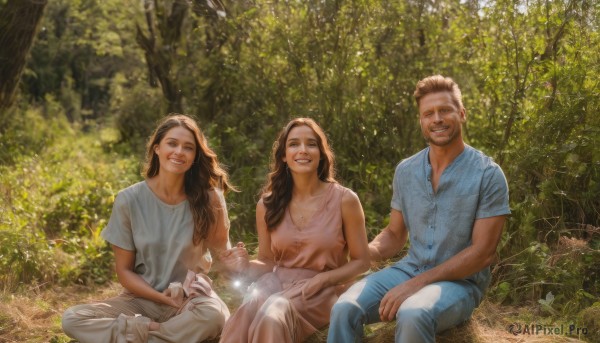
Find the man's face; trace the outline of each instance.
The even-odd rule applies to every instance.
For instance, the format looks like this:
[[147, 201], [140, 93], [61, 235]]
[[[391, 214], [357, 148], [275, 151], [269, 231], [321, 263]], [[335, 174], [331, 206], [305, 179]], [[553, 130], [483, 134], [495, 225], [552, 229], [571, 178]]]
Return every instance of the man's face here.
[[423, 136], [427, 140], [429, 144], [439, 146], [447, 146], [455, 142], [462, 141], [462, 124], [466, 121], [466, 117], [464, 108], [458, 108], [453, 101], [451, 93], [445, 91], [428, 94], [421, 98], [419, 107], [420, 119], [420, 124]]

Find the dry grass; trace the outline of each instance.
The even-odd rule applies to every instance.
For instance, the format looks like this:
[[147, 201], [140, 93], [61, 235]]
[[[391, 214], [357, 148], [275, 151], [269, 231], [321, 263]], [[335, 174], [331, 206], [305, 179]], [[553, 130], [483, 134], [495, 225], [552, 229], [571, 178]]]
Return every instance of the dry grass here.
[[115, 284], [110, 284], [102, 287], [69, 286], [64, 288], [58, 287], [43, 290], [32, 288], [22, 294], [1, 294], [0, 313], [0, 342], [68, 342], [68, 338], [62, 333], [60, 322], [62, 313], [68, 307], [78, 303], [90, 302], [94, 300], [106, 298], [117, 294], [121, 288]]
[[[0, 294], [0, 343], [19, 342], [69, 342], [68, 338], [61, 332], [60, 321], [62, 312], [68, 307], [78, 303], [84, 303], [113, 296], [119, 292], [121, 287], [117, 284], [112, 283], [101, 287], [94, 287], [72, 286], [63, 288], [57, 287], [43, 290], [37, 289], [31, 289], [25, 294]], [[569, 336], [525, 335], [515, 336], [508, 332], [507, 328], [514, 318], [527, 309], [499, 306], [485, 301], [475, 312], [472, 320], [456, 328], [447, 331], [438, 335], [436, 341], [440, 343], [519, 343], [523, 342], [542, 343], [575, 342], [586, 342]], [[365, 342], [370, 343], [386, 343], [393, 342], [394, 323], [380, 323], [371, 325], [368, 330], [370, 334], [366, 337]], [[326, 342], [326, 329], [311, 336], [307, 341], [309, 343]], [[223, 299], [231, 305], [239, 303], [239, 294], [223, 292]]]

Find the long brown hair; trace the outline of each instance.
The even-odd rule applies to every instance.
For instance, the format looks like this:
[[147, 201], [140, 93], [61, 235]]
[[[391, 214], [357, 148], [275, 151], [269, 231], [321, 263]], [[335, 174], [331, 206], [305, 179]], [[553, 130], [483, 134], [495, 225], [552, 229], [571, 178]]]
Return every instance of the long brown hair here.
[[158, 157], [155, 153], [154, 147], [159, 144], [169, 130], [175, 127], [183, 127], [193, 134], [196, 146], [196, 154], [191, 167], [185, 174], [184, 186], [193, 216], [194, 222], [193, 243], [197, 245], [208, 236], [209, 229], [216, 221], [216, 213], [218, 209], [211, 206], [209, 191], [219, 188], [225, 192], [234, 188], [229, 184], [227, 172], [219, 165], [217, 156], [209, 146], [207, 140], [194, 119], [186, 115], [174, 113], [169, 113], [158, 125], [148, 142], [146, 148], [146, 157], [142, 173], [145, 178], [150, 178], [159, 174], [160, 164]]
[[335, 178], [335, 158], [326, 136], [322, 129], [313, 119], [307, 118], [295, 118], [288, 123], [280, 132], [279, 136], [273, 145], [271, 158], [270, 169], [265, 186], [263, 187], [262, 194], [263, 203], [266, 209], [265, 220], [269, 231], [273, 231], [282, 220], [284, 216], [286, 208], [291, 201], [293, 184], [293, 180], [287, 167], [287, 164], [283, 160], [286, 148], [286, 142], [289, 134], [292, 129], [298, 126], [307, 126], [313, 130], [317, 137], [317, 141], [321, 157], [317, 171], [319, 180], [326, 182], [337, 182]]

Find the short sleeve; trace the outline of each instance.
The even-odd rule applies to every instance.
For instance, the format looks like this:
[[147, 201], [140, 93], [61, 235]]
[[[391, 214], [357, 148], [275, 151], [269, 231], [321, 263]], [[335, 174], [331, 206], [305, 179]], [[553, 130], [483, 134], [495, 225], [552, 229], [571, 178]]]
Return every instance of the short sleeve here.
[[116, 197], [113, 205], [113, 209], [108, 224], [101, 233], [101, 236], [109, 243], [129, 251], [136, 251], [133, 239], [131, 224], [131, 217], [130, 208], [125, 195], [121, 191]]
[[485, 170], [483, 178], [479, 204], [476, 215], [476, 219], [503, 215], [507, 215], [511, 213], [509, 206], [509, 194], [507, 181], [501, 169], [497, 164], [494, 163]]
[[401, 189], [400, 184], [401, 176], [401, 172], [400, 163], [396, 168], [393, 181], [393, 192], [391, 204], [391, 208], [398, 211], [402, 212], [403, 204]]
[[[216, 218], [218, 223], [222, 223], [222, 225], [216, 225], [214, 235], [210, 235], [209, 249], [213, 250], [214, 249], [219, 250], [222, 246], [223, 242], [225, 242], [225, 249], [231, 249], [231, 243], [229, 237], [230, 221], [228, 215], [227, 207], [223, 191], [219, 189], [214, 189], [211, 195], [211, 202], [219, 204], [213, 207], [217, 215], [222, 218]], [[216, 199], [213, 198], [216, 196]]]

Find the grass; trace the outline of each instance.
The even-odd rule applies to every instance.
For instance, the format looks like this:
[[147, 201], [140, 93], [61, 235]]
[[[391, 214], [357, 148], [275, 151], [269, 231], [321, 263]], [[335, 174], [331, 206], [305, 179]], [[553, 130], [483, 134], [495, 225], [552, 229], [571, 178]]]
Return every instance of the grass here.
[[[16, 342], [40, 342], [65, 343], [71, 341], [62, 332], [60, 324], [62, 312], [71, 305], [107, 298], [117, 294], [121, 288], [117, 283], [110, 282], [102, 286], [81, 286], [73, 285], [65, 287], [53, 286], [43, 289], [39, 287], [32, 287], [18, 294], [6, 293], [0, 294], [0, 343]], [[436, 341], [440, 343], [509, 343], [526, 342], [545, 343], [568, 342], [587, 342], [572, 336], [536, 334], [516, 336], [507, 331], [507, 326], [521, 318], [530, 318], [536, 315], [525, 307], [514, 307], [502, 306], [486, 301], [477, 309], [469, 322], [438, 335]], [[365, 342], [370, 343], [382, 343], [393, 342], [394, 323], [389, 323], [370, 324]], [[216, 279], [216, 285], [223, 298], [233, 310], [239, 303], [241, 296], [235, 290], [227, 289]], [[307, 343], [326, 342], [326, 330], [322, 330], [309, 337]]]

